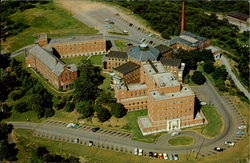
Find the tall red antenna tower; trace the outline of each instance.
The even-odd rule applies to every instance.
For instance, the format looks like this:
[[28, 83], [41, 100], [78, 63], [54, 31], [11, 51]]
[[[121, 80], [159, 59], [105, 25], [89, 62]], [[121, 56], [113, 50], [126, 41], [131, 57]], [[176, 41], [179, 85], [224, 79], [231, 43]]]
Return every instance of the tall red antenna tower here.
[[184, 30], [185, 26], [185, 9], [184, 5], [185, 7], [184, 0], [182, 0], [182, 13], [181, 26], [181, 32], [184, 32], [185, 28]]

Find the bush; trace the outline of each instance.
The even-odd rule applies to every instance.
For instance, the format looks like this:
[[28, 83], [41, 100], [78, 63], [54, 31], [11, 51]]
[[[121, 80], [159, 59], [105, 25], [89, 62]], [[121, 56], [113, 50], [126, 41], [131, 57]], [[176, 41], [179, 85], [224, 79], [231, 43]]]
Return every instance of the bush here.
[[88, 101], [81, 101], [76, 104], [76, 108], [79, 113], [81, 113], [83, 118], [87, 118], [93, 116], [94, 110], [93, 111], [93, 106], [92, 102]]
[[120, 118], [124, 116], [124, 114], [125, 116], [127, 111], [122, 104], [116, 103], [112, 103], [111, 105], [110, 103], [111, 110], [111, 114], [117, 118]]
[[23, 89], [18, 89], [20, 90], [12, 90], [14, 91], [10, 92], [9, 97], [13, 100], [17, 100], [24, 96], [25, 92]]
[[28, 108], [28, 106], [26, 102], [20, 102], [16, 103], [13, 107], [13, 109], [17, 112], [22, 113], [27, 111], [31, 109]]
[[98, 109], [97, 114], [97, 118], [102, 122], [104, 122], [110, 119], [111, 115], [109, 111], [110, 110], [108, 110], [105, 108], [102, 107]]
[[51, 117], [55, 114], [55, 111], [51, 108], [45, 108], [44, 111], [44, 115], [46, 118]]
[[212, 71], [213, 73], [215, 69], [212, 62], [205, 62], [203, 66], [203, 70], [208, 74], [212, 73]]
[[191, 78], [194, 83], [199, 85], [203, 84], [206, 80], [206, 79], [203, 74], [199, 71], [198, 71], [194, 72], [194, 73]]
[[66, 102], [66, 104], [64, 108], [64, 111], [68, 112], [72, 112], [73, 111], [75, 106], [74, 103], [70, 102]]

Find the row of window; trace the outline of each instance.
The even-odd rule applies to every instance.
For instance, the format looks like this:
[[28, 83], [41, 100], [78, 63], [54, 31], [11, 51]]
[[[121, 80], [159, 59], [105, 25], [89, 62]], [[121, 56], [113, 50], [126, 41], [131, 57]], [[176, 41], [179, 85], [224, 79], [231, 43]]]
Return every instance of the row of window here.
[[110, 60], [115, 61], [126, 61], [123, 59], [118, 59], [114, 58], [110, 58], [107, 60], [112, 61]]
[[147, 104], [147, 101], [140, 101], [142, 102], [137, 102], [129, 103], [128, 105], [130, 106], [142, 104]]

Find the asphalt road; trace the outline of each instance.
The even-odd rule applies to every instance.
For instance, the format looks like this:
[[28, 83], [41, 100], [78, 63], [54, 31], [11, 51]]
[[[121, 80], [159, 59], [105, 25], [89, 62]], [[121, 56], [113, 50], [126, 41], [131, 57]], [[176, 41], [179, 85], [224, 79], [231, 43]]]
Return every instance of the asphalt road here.
[[222, 55], [221, 58], [222, 63], [226, 66], [226, 69], [229, 74], [232, 78], [237, 87], [245, 94], [246, 97], [247, 95], [248, 99], [250, 99], [250, 95], [248, 91], [241, 83], [237, 78], [236, 76], [232, 71], [232, 69], [229, 63], [226, 58]]

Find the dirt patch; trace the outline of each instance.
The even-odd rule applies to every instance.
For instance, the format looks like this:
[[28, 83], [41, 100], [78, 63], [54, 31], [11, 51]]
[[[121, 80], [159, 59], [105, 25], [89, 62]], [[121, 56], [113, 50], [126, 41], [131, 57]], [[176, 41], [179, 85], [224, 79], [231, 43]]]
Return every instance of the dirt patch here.
[[90, 12], [102, 9], [107, 9], [114, 13], [114, 14], [118, 14], [129, 22], [130, 22], [136, 26], [142, 26], [149, 31], [158, 35], [159, 34], [148, 27], [146, 27], [140, 23], [138, 23], [142, 21], [140, 20], [134, 16], [132, 12], [122, 10], [119, 8], [115, 6], [110, 5], [98, 2], [96, 2], [85, 0], [82, 1], [78, 0], [69, 1], [67, 0], [59, 0], [61, 1], [56, 1], [56, 4], [65, 9], [69, 11], [70, 11], [71, 14], [75, 15], [79, 15], [79, 14], [83, 15], [87, 15], [88, 12]]

